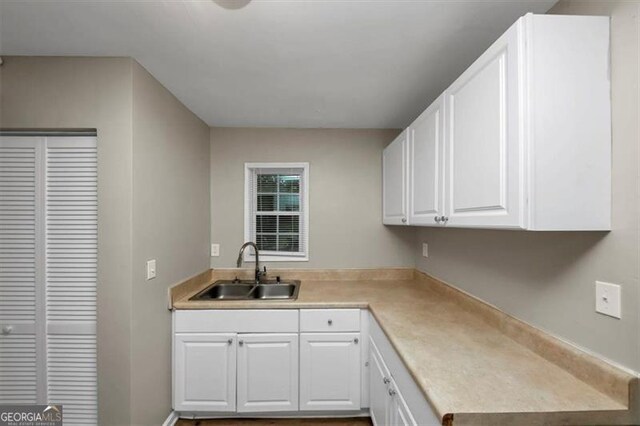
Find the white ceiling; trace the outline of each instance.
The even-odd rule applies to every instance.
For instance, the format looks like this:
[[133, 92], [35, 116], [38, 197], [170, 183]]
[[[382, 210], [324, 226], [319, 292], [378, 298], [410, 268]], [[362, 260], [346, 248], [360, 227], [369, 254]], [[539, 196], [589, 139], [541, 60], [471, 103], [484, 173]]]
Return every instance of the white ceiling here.
[[130, 56], [136, 59], [198, 116], [212, 126], [343, 128], [398, 128], [406, 126], [480, 54], [520, 16], [528, 12], [545, 13], [556, 0], [344, 1], [263, 0], [137, 1], [2, 1], [0, 9], [0, 53], [4, 55], [59, 55]]

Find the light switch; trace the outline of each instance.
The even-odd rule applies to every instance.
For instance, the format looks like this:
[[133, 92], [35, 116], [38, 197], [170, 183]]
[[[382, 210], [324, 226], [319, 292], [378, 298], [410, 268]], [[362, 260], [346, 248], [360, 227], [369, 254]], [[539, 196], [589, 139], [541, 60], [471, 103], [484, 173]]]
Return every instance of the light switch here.
[[211, 257], [216, 257], [220, 256], [220, 245], [218, 244], [211, 244]]
[[428, 258], [428, 245], [427, 243], [423, 243], [422, 246], [422, 256], [426, 258], [427, 256]]
[[609, 316], [617, 318], [621, 318], [621, 287], [620, 285], [596, 281], [596, 311]]
[[156, 276], [156, 261], [157, 260], [153, 259], [147, 261], [147, 274], [146, 279], [149, 280], [154, 279]]

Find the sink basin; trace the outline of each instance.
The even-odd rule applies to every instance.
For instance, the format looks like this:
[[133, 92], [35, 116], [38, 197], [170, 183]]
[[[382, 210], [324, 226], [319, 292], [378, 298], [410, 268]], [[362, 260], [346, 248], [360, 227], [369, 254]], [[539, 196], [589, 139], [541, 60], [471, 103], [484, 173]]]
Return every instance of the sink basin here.
[[299, 286], [293, 283], [286, 283], [282, 284], [264, 284], [258, 285], [251, 295], [255, 299], [293, 299], [297, 298], [297, 293]]
[[253, 284], [245, 284], [225, 282], [219, 282], [202, 292], [191, 298], [191, 300], [225, 299], [229, 300], [238, 300], [247, 299], [254, 286]]
[[191, 298], [190, 300], [269, 300], [277, 299], [280, 300], [292, 300], [297, 298], [300, 282], [296, 280], [284, 282], [276, 281], [267, 281], [257, 284], [247, 280], [220, 280]]

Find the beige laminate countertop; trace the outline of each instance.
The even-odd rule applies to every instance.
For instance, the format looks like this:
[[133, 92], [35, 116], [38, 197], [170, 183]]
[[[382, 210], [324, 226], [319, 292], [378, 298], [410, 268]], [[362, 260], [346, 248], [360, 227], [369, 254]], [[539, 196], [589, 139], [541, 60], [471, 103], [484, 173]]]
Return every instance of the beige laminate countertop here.
[[[174, 301], [174, 309], [230, 309], [369, 308], [436, 413], [454, 424], [492, 425], [501, 424], [519, 425], [568, 424], [633, 424], [632, 415], [624, 401], [579, 379], [568, 371], [511, 338], [478, 311], [460, 302], [448, 293], [426, 283], [424, 279], [357, 281], [327, 280], [302, 282], [297, 301], [191, 301], [187, 299], [209, 284], [203, 285]], [[636, 380], [629, 374], [629, 386]]]

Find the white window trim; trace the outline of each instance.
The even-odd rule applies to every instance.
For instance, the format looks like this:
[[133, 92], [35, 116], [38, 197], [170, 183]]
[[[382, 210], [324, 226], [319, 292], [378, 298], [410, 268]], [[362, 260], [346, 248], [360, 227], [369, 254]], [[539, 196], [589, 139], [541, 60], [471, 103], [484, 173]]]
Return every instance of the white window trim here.
[[[309, 261], [310, 246], [309, 225], [309, 162], [299, 163], [286, 163], [264, 162], [262, 163], [245, 163], [245, 167], [244, 222], [244, 242], [250, 241], [251, 235], [251, 202], [250, 198], [251, 190], [250, 186], [252, 169], [259, 168], [299, 168], [303, 169], [303, 184], [301, 189], [302, 201], [303, 232], [306, 237], [306, 251], [304, 256], [292, 256], [280, 255], [276, 256], [267, 254], [259, 256], [260, 262], [304, 262]], [[246, 250], [244, 254], [244, 262], [255, 262], [255, 256], [252, 250]]]

